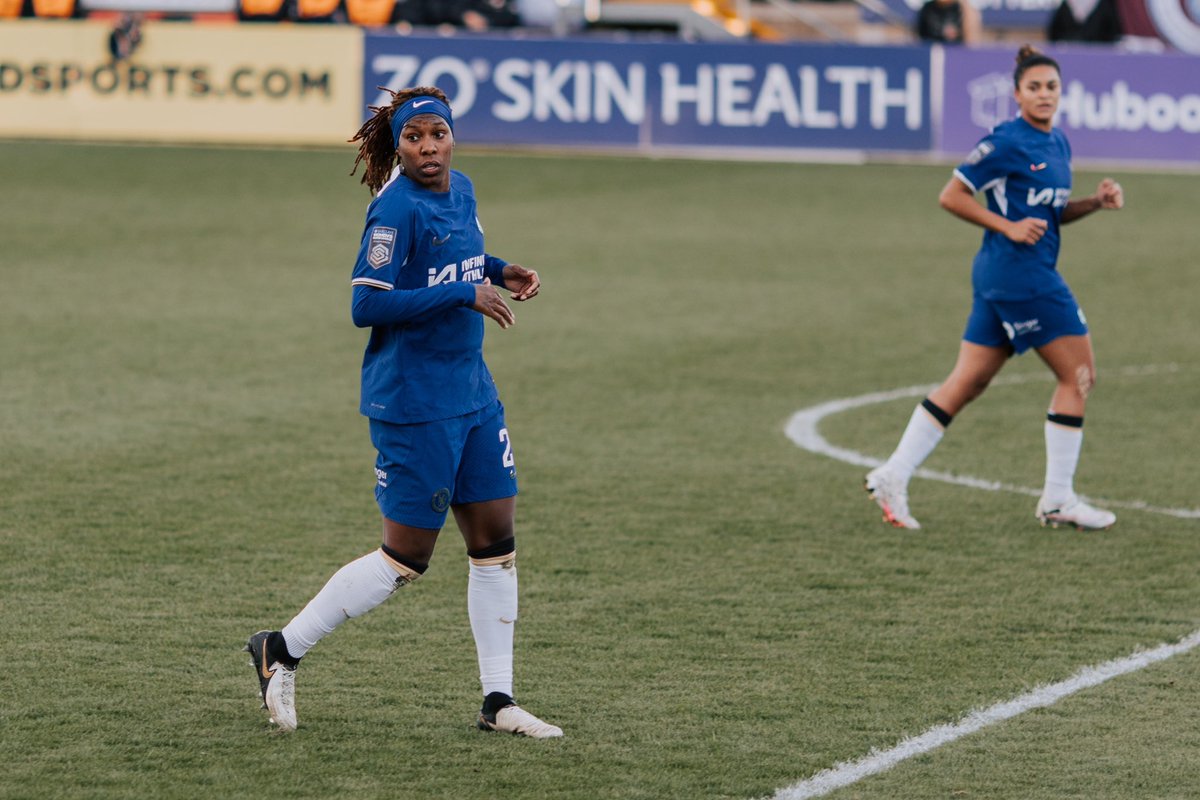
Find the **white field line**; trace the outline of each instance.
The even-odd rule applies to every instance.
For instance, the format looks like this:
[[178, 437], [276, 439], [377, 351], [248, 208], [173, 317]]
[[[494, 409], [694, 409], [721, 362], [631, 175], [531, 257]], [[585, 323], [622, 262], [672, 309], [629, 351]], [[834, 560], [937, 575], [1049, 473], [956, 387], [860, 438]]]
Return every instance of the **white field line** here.
[[[923, 397], [936, 388], [937, 383], [902, 388], [835, 400], [797, 411], [789, 420], [785, 428], [786, 435], [801, 448], [851, 464], [872, 468], [884, 463], [881, 459], [831, 444], [818, 431], [819, 424], [825, 417], [852, 409], [909, 397]], [[921, 468], [915, 474], [919, 477], [990, 491], [1004, 491], [1036, 497], [1040, 496], [1042, 490], [972, 477]], [[1200, 519], [1200, 509], [1182, 509], [1154, 506], [1140, 500], [1119, 500], [1089, 497], [1084, 499], [1102, 505], [1144, 511], [1185, 519]], [[1168, 364], [1111, 370], [1107, 375], [1124, 377], [1159, 374], [1179, 371], [1178, 365]], [[1044, 374], [999, 376], [992, 385], [1009, 385], [1049, 379]]]
[[805, 800], [819, 797], [868, 777], [885, 771], [905, 760], [928, 752], [991, 725], [1014, 717], [1032, 709], [1047, 707], [1072, 694], [1191, 650], [1200, 644], [1200, 630], [1196, 630], [1175, 644], [1166, 644], [1125, 657], [1082, 669], [1066, 680], [1037, 688], [1010, 700], [969, 713], [958, 722], [936, 726], [917, 736], [906, 739], [890, 749], [882, 751], [875, 750], [859, 760], [840, 763], [805, 780], [778, 790], [772, 800]]

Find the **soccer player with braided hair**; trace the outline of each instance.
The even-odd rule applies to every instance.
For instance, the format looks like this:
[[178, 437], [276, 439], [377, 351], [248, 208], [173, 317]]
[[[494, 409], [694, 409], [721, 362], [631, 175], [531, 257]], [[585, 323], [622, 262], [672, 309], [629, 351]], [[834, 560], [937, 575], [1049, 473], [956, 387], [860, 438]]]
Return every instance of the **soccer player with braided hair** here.
[[[895, 451], [884, 464], [866, 475], [865, 488], [882, 510], [884, 520], [901, 529], [921, 527], [909, 511], [907, 488], [911, 476], [937, 445], [954, 416], [983, 392], [1010, 357], [1032, 348], [1050, 368], [1057, 381], [1044, 426], [1046, 465], [1044, 487], [1034, 514], [1043, 525], [1091, 530], [1106, 529], [1115, 523], [1115, 514], [1084, 502], [1074, 491], [1073, 480], [1081, 449], [1085, 406], [1096, 379], [1092, 345], [1085, 317], [1057, 267], [1061, 227], [1101, 209], [1121, 209], [1124, 203], [1122, 187], [1109, 177], [1100, 182], [1094, 195], [1072, 200], [1071, 148], [1064, 134], [1052, 125], [1063, 90], [1059, 64], [1026, 44], [1017, 55], [1014, 96], [1020, 112], [1016, 119], [1003, 123], [982, 139], [941, 191], [940, 205], [955, 216], [986, 230], [972, 269], [974, 299], [954, 368], [944, 382], [917, 406]], [[974, 201], [977, 191], [987, 194], [987, 208]]]
[[378, 107], [351, 140], [360, 143], [354, 170], [365, 163], [362, 181], [373, 193], [352, 276], [352, 317], [355, 325], [372, 329], [362, 364], [361, 413], [368, 417], [371, 439], [377, 451], [375, 495], [383, 518], [382, 546], [339, 569], [309, 603], [283, 628], [252, 634], [247, 644], [266, 707], [281, 730], [295, 730], [294, 679], [299, 661], [322, 638], [347, 619], [364, 614], [425, 573], [448, 512], [452, 512], [465, 541], [469, 563], [468, 612], [476, 647], [484, 697], [477, 727], [539, 738], [560, 737], [563, 732], [519, 707], [513, 697], [513, 635], [518, 606], [514, 523], [517, 480], [512, 446], [496, 387], [481, 354], [485, 316], [508, 329], [515, 316], [499, 290], [504, 287], [515, 301], [527, 301], [540, 292], [538, 273], [486, 253], [471, 180], [451, 167], [455, 139], [453, 117], [447, 96], [438, 88], [418, 87], [394, 93], [391, 103]]

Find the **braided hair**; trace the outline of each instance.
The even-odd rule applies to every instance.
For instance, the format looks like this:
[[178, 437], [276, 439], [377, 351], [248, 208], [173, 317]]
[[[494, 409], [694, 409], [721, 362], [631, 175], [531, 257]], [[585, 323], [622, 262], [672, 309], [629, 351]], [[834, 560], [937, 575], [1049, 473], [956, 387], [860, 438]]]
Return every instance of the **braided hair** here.
[[1024, 44], [1016, 56], [1016, 68], [1014, 72], [1014, 85], [1019, 89], [1021, 77], [1030, 68], [1044, 65], [1053, 67], [1061, 77], [1061, 70], [1056, 60], [1042, 53], [1029, 44]]
[[399, 107], [415, 97], [428, 96], [433, 97], [448, 105], [449, 101], [443, 91], [435, 87], [413, 87], [396, 92], [384, 87], [378, 87], [392, 95], [391, 103], [385, 105], [368, 107], [373, 114], [348, 142], [360, 142], [358, 152], [351, 175], [355, 174], [360, 163], [365, 161], [365, 170], [360, 182], [368, 187], [373, 194], [377, 193], [387, 181], [398, 159], [397, 149], [391, 129], [392, 116]]

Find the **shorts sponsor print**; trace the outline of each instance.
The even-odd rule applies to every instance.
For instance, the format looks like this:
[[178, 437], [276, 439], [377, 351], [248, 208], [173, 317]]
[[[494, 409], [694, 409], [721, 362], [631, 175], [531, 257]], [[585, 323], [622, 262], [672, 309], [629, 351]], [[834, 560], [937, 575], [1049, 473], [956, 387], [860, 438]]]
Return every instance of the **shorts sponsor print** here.
[[375, 419], [369, 419], [371, 439], [378, 453], [375, 466], [377, 502], [384, 517], [402, 524], [420, 528], [439, 529], [444, 525], [448, 511], [454, 505], [506, 498], [517, 494], [516, 469], [502, 404], [498, 400], [480, 410], [458, 417], [425, 423], [395, 424]]

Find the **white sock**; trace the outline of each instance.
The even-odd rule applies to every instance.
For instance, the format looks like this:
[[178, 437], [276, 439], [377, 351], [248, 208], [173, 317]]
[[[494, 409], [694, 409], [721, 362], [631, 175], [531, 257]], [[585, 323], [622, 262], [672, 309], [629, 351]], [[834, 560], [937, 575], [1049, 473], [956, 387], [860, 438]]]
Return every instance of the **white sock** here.
[[468, 611], [477, 650], [481, 681], [484, 696], [494, 692], [503, 692], [511, 697], [513, 693], [513, 650], [514, 630], [518, 607], [518, 584], [514, 553], [500, 558], [470, 559], [468, 591]]
[[1083, 432], [1081, 427], [1073, 427], [1061, 425], [1046, 420], [1044, 425], [1046, 452], [1046, 471], [1043, 497], [1052, 504], [1067, 501], [1074, 496], [1073, 479], [1077, 466], [1081, 449]]
[[946, 429], [926, 410], [920, 405], [915, 409], [896, 449], [889, 458], [886, 465], [892, 472], [905, 481], [909, 480], [914, 472], [930, 455], [942, 439]]
[[318, 641], [348, 619], [359, 616], [379, 605], [398, 588], [415, 579], [419, 574], [387, 558], [381, 550], [376, 550], [344, 566], [334, 574], [320, 591], [282, 630], [289, 654], [298, 659], [305, 655]]

